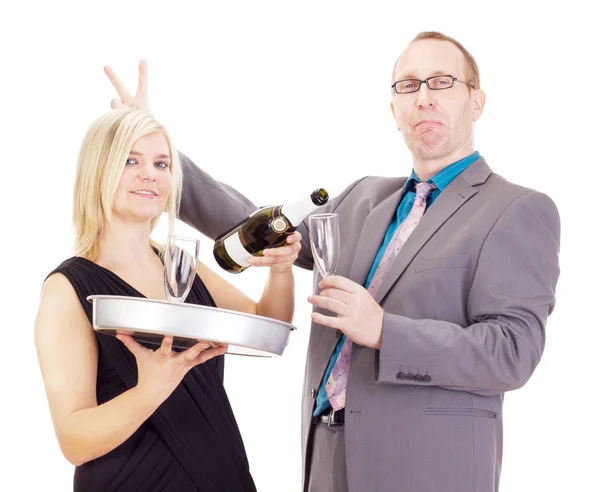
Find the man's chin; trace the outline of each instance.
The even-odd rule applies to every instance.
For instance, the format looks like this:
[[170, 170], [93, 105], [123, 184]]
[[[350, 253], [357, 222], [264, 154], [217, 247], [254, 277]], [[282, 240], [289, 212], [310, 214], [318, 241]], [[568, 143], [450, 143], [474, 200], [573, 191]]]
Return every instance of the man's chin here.
[[445, 141], [439, 138], [433, 139], [420, 139], [416, 144], [412, 150], [412, 153], [422, 159], [427, 160], [431, 160], [441, 158], [447, 154], [447, 146]]

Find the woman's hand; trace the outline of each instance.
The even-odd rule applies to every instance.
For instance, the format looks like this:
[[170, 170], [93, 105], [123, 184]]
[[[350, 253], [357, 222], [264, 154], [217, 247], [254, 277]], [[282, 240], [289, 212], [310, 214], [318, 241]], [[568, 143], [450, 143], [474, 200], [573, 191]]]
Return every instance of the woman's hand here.
[[172, 352], [173, 338], [165, 336], [159, 349], [153, 350], [144, 347], [128, 335], [118, 332], [117, 337], [129, 350], [136, 358], [138, 373], [137, 389], [160, 404], [172, 393], [188, 371], [192, 368], [226, 352], [227, 346], [212, 347], [208, 342], [201, 342], [182, 352]]
[[148, 78], [147, 65], [145, 60], [141, 60], [139, 64], [138, 87], [134, 98], [111, 67], [105, 65], [104, 70], [109, 79], [116, 90], [119, 97], [111, 100], [111, 109], [126, 108], [138, 109], [150, 112], [148, 93]]
[[286, 238], [286, 245], [274, 248], [265, 249], [262, 257], [257, 257], [253, 256], [249, 259], [249, 263], [254, 266], [270, 266], [272, 273], [285, 273], [289, 271], [296, 260], [301, 249], [301, 245], [302, 235], [297, 230]]

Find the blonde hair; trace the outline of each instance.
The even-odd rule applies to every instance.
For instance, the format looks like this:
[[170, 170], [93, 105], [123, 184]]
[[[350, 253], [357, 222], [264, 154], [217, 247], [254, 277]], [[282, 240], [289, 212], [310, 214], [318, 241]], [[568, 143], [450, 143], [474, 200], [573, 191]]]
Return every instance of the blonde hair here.
[[[424, 31], [417, 34], [410, 44], [412, 44], [418, 41], [432, 39], [432, 40], [445, 41], [452, 43], [459, 49], [465, 58], [466, 74], [466, 82], [470, 83], [476, 89], [480, 89], [480, 74], [478, 66], [473, 56], [466, 50], [462, 44], [453, 38], [442, 33], [434, 31]], [[394, 65], [392, 75], [392, 83], [395, 83], [395, 75], [399, 57]]]
[[[163, 133], [168, 143], [171, 159], [170, 170], [172, 178], [172, 187], [165, 210], [169, 217], [169, 233], [173, 230], [174, 222], [179, 206], [182, 184], [182, 172], [177, 152], [165, 128], [155, 120], [153, 116], [143, 111], [132, 109], [117, 109], [103, 115], [92, 124], [83, 141], [79, 154], [74, 193], [73, 218], [75, 229], [75, 254], [93, 261], [97, 260], [99, 253], [99, 240], [107, 225], [112, 219], [112, 207], [116, 191], [128, 157], [134, 143], [142, 137], [157, 132]], [[150, 231], [154, 229], [161, 216], [158, 215], [151, 220]]]

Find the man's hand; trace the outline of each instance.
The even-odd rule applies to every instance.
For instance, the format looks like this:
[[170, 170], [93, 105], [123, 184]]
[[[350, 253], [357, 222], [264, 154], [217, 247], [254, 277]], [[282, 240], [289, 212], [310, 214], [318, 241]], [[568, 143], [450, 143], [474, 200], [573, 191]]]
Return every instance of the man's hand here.
[[145, 60], [141, 60], [139, 64], [139, 68], [138, 85], [135, 97], [133, 97], [111, 67], [105, 65], [104, 70], [109, 79], [116, 90], [119, 97], [111, 100], [111, 109], [126, 108], [138, 109], [150, 112], [148, 96], [148, 80], [147, 65]]
[[312, 313], [313, 322], [332, 328], [338, 329], [354, 342], [362, 346], [379, 349], [381, 345], [381, 339], [384, 311], [368, 292], [368, 291], [358, 284], [344, 277], [338, 276], [326, 276], [318, 285], [324, 289], [319, 295], [310, 295], [307, 300], [314, 305], [336, 313], [337, 317], [327, 316], [316, 312]]

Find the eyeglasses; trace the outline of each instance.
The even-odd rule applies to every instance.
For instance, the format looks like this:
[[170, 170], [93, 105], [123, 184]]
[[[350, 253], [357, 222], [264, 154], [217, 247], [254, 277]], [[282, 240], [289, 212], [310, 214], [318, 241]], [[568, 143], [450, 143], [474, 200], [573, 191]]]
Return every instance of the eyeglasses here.
[[396, 94], [404, 94], [413, 93], [419, 91], [422, 83], [426, 83], [427, 87], [432, 90], [444, 90], [453, 87], [455, 82], [458, 82], [466, 85], [472, 88], [476, 88], [473, 85], [467, 82], [461, 81], [450, 75], [439, 75], [430, 77], [424, 80], [414, 79], [405, 79], [395, 82], [391, 87]]

